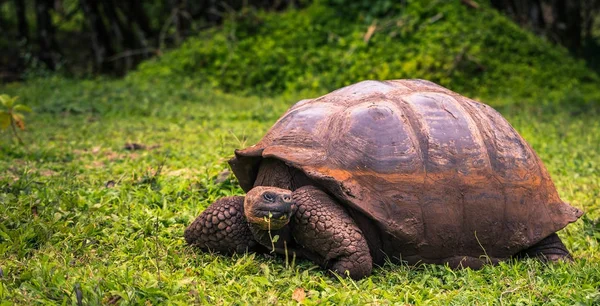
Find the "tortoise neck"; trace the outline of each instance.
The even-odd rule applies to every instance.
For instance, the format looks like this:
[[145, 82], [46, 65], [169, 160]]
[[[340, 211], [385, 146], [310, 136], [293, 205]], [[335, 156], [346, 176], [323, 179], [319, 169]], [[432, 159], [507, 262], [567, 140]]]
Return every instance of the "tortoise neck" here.
[[266, 158], [261, 161], [254, 187], [261, 186], [271, 186], [291, 190], [295, 190], [303, 186], [309, 185], [313, 185], [313, 183], [302, 171], [287, 165], [281, 160], [270, 158]]
[[285, 250], [285, 248], [290, 246], [293, 241], [289, 225], [277, 230], [271, 229], [264, 230], [261, 226], [251, 223], [247, 223], [256, 241], [260, 244], [265, 247], [270, 251], [274, 251], [278, 253], [282, 250]]

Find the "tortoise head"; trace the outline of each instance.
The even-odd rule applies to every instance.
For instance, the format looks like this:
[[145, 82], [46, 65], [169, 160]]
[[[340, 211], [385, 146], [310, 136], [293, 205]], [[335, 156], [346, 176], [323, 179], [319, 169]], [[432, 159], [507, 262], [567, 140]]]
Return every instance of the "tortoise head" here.
[[295, 205], [292, 199], [292, 193], [290, 190], [267, 186], [257, 186], [250, 190], [247, 194], [244, 201], [244, 211], [248, 222], [255, 225], [264, 230], [277, 230], [282, 228], [287, 225], [295, 209]]

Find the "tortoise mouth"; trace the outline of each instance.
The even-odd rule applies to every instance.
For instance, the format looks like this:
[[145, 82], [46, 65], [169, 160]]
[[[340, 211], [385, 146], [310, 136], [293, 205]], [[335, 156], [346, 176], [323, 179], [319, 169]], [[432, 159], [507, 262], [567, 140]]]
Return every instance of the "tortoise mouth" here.
[[291, 216], [291, 208], [289, 209], [280, 210], [263, 208], [258, 208], [254, 210], [254, 214], [256, 217], [263, 218], [280, 220], [289, 219]]
[[291, 207], [279, 207], [275, 208], [269, 207], [258, 207], [253, 210], [253, 217], [250, 221], [265, 230], [277, 230], [282, 228], [288, 224], [291, 218], [292, 212]]

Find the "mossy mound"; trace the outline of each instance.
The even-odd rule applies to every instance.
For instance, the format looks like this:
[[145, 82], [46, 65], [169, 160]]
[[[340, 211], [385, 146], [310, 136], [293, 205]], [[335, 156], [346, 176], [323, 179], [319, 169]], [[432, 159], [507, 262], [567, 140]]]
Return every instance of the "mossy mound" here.
[[585, 67], [584, 63], [571, 57], [568, 52], [524, 30], [490, 7], [483, 5], [476, 9], [464, 5], [459, 1], [412, 1], [404, 7], [395, 8], [394, 13], [379, 19], [372, 18], [366, 19], [318, 2], [302, 10], [293, 10], [282, 13], [243, 12], [229, 19], [221, 28], [209, 30], [189, 40], [180, 48], [141, 65], [138, 70], [129, 76], [129, 80], [175, 80], [180, 77], [197, 80], [198, 84], [213, 86], [229, 92], [269, 95], [290, 91], [308, 91], [325, 92], [365, 79], [421, 78], [430, 80], [466, 95], [541, 101], [571, 100], [587, 93], [586, 88], [591, 88], [591, 84], [600, 82], [598, 76]]

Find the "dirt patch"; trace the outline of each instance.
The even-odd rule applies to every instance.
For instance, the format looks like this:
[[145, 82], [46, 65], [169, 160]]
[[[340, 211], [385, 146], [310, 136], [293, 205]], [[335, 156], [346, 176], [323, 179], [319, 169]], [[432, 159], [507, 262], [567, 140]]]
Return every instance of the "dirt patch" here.
[[164, 174], [166, 176], [183, 178], [184, 179], [190, 179], [197, 178], [200, 172], [196, 169], [182, 168], [183, 169], [169, 170], [165, 171]]
[[148, 146], [144, 144], [138, 143], [127, 143], [124, 145], [124, 149], [129, 151], [142, 150], [151, 150], [160, 147], [160, 145], [152, 145]]
[[48, 169], [41, 169], [43, 170], [39, 170], [38, 172], [41, 176], [48, 177], [54, 176], [59, 174], [58, 172]]
[[83, 149], [74, 149], [72, 152], [76, 155], [80, 155], [91, 154], [95, 155], [99, 153], [102, 149], [102, 147], [100, 146], [95, 146], [95, 147]]
[[71, 152], [76, 155], [83, 159], [91, 158], [92, 160], [85, 165], [86, 168], [89, 169], [105, 167], [109, 163], [128, 159], [133, 160], [138, 158], [141, 156], [137, 153], [121, 152], [114, 151], [109, 148], [104, 148], [100, 146], [95, 146], [95, 147], [83, 149], [76, 149]]

